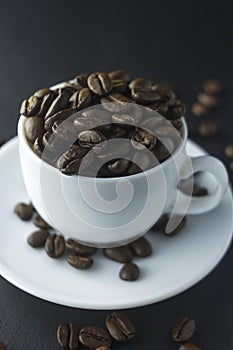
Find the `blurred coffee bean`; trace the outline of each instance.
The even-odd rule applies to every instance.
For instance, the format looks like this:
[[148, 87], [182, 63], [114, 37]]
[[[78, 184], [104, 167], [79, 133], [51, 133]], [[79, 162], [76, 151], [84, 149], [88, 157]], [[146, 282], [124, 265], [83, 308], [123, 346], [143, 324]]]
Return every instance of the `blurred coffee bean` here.
[[149, 81], [148, 79], [142, 78], [137, 78], [133, 80], [129, 83], [129, 88], [132, 89], [151, 89], [153, 85], [153, 82]]
[[106, 316], [105, 324], [112, 338], [118, 342], [124, 342], [134, 338], [136, 330], [135, 331], [135, 327], [133, 324], [126, 315], [121, 312], [114, 312]]
[[36, 155], [40, 157], [41, 158], [43, 153], [44, 147], [43, 143], [42, 138], [37, 138], [34, 143], [33, 145], [33, 149]]
[[202, 105], [208, 109], [210, 109], [215, 108], [218, 104], [219, 102], [217, 98], [211, 95], [209, 95], [205, 93], [199, 93], [197, 96], [197, 98], [198, 102], [202, 104]]
[[33, 219], [33, 221], [34, 225], [42, 229], [51, 229], [51, 226], [38, 214], [36, 214]]
[[87, 83], [90, 90], [97, 95], [100, 96], [106, 95], [111, 89], [112, 83], [111, 85], [111, 80], [107, 74], [105, 73], [94, 73], [89, 76], [87, 80]]
[[0, 350], [7, 350], [7, 348], [3, 342], [1, 340], [0, 342]]
[[125, 264], [124, 264], [119, 273], [119, 277], [123, 280], [128, 281], [134, 281], [138, 279], [139, 277], [140, 272], [139, 268], [136, 264], [132, 263], [127, 263]]
[[87, 256], [70, 255], [67, 260], [68, 263], [75, 268], [78, 269], [84, 270], [89, 268], [91, 267], [93, 263], [93, 259]]
[[80, 256], [90, 256], [94, 254], [97, 250], [97, 248], [84, 245], [78, 242], [71, 239], [68, 239], [66, 242], [66, 248], [71, 252], [76, 254]]
[[52, 126], [53, 126], [54, 122], [59, 121], [63, 121], [75, 114], [77, 111], [77, 109], [75, 108], [71, 108], [63, 110], [62, 110], [54, 114], [45, 120], [44, 125], [45, 130], [51, 130]]
[[221, 90], [221, 86], [220, 82], [219, 82], [215, 80], [208, 80], [203, 83], [203, 89], [205, 93], [212, 95], [218, 94]]
[[52, 258], [57, 258], [61, 257], [64, 253], [65, 249], [65, 241], [63, 236], [62, 235], [52, 234], [48, 236], [45, 243], [45, 250], [48, 256]]
[[28, 99], [23, 101], [21, 105], [20, 112], [20, 114], [26, 116], [24, 117], [29, 117], [34, 116], [38, 113], [41, 105], [41, 99], [40, 99], [33, 95], [34, 96], [29, 97]]
[[225, 149], [225, 154], [227, 158], [232, 159], [233, 159], [233, 144], [228, 145]]
[[160, 96], [160, 100], [162, 101], [175, 100], [176, 97], [175, 94], [169, 86], [164, 84], [156, 84], [152, 86], [152, 89], [157, 92]]
[[45, 245], [46, 239], [47, 239], [49, 235], [49, 231], [47, 230], [39, 230], [30, 234], [27, 239], [28, 244], [34, 248], [43, 247]]
[[79, 144], [84, 147], [92, 147], [106, 140], [105, 136], [100, 132], [95, 130], [87, 130], [80, 132], [78, 136]]
[[148, 240], [145, 237], [141, 237], [135, 241], [131, 243], [130, 242], [130, 247], [135, 255], [139, 257], [147, 257], [151, 255], [152, 253], [152, 248]]
[[209, 137], [214, 136], [218, 133], [219, 129], [218, 124], [216, 122], [212, 121], [204, 121], [200, 123], [198, 129], [200, 135], [204, 137]]
[[192, 113], [196, 116], [201, 116], [206, 114], [207, 112], [208, 114], [208, 110], [205, 106], [198, 102], [195, 102], [192, 106]]
[[127, 106], [127, 104], [131, 102], [131, 100], [122, 94], [118, 93], [112, 93], [105, 97], [101, 98], [101, 103], [106, 110], [112, 112], [112, 113], [116, 113], [123, 112], [123, 111]]
[[43, 96], [43, 100], [42, 100], [40, 109], [38, 115], [42, 117], [46, 117], [45, 116], [49, 109], [51, 105], [58, 96], [58, 95], [55, 91], [51, 90], [47, 93], [47, 94]]
[[70, 105], [69, 101], [70, 95], [67, 93], [62, 93], [61, 95], [60, 93], [52, 103], [49, 108], [45, 116], [45, 120], [46, 119], [53, 115], [61, 110], [63, 110], [68, 109]]
[[89, 75], [90, 74], [84, 73], [82, 74], [80, 74], [76, 76], [73, 80], [74, 85], [76, 85], [81, 88], [83, 88], [87, 87], [87, 79]]
[[148, 105], [160, 100], [161, 98], [159, 94], [157, 92], [150, 89], [143, 88], [137, 89], [139, 88], [133, 88], [131, 91], [131, 98], [138, 103]]
[[195, 331], [196, 326], [195, 325], [195, 321], [193, 320], [188, 319], [187, 317], [184, 317], [177, 321], [172, 331], [172, 339], [177, 342], [185, 342], [189, 340], [193, 335]]
[[37, 138], [41, 138], [43, 136], [44, 132], [44, 126], [43, 119], [39, 117], [35, 116], [28, 118], [27, 119], [24, 125], [25, 134], [27, 139], [27, 140], [33, 144]]
[[90, 89], [86, 88], [83, 88], [79, 91], [74, 92], [70, 98], [70, 100], [69, 100], [73, 108], [74, 107], [75, 107], [79, 109], [86, 108], [90, 106], [92, 101], [92, 95]]
[[178, 350], [201, 350], [200, 348], [195, 345], [191, 343], [185, 343], [181, 345]]
[[111, 339], [108, 333], [103, 329], [99, 327], [95, 326], [86, 326], [81, 329], [79, 335], [79, 339], [82, 344], [85, 347], [89, 349], [96, 349], [102, 346], [106, 346], [110, 347], [111, 343]]
[[34, 211], [33, 207], [29, 204], [21, 203], [19, 203], [15, 206], [14, 211], [18, 216], [21, 220], [26, 221], [32, 220], [31, 219], [33, 215]]
[[128, 169], [130, 165], [130, 161], [126, 159], [120, 159], [116, 160], [107, 165], [107, 169], [113, 174], [120, 175], [118, 174], [123, 174]]
[[74, 350], [78, 349], [79, 345], [79, 338], [78, 333], [76, 327], [73, 323], [69, 323], [65, 324], [60, 324], [57, 330], [57, 340], [59, 345], [64, 349], [70, 350]]
[[116, 80], [120, 79], [126, 81], [127, 83], [130, 79], [129, 73], [126, 72], [122, 70], [114, 70], [116, 71], [109, 72], [108, 75], [109, 76], [111, 80]]
[[120, 247], [108, 248], [104, 249], [104, 255], [108, 258], [115, 261], [122, 263], [126, 263], [131, 262], [133, 258], [133, 254], [129, 247], [127, 246], [118, 246]]

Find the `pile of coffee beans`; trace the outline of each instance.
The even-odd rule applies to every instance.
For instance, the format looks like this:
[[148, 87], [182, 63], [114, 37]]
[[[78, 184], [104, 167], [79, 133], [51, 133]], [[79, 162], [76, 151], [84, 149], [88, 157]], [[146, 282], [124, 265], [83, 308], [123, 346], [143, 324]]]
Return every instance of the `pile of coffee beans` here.
[[200, 348], [193, 344], [188, 342], [194, 334], [196, 329], [196, 326], [195, 321], [186, 317], [182, 317], [182, 318], [178, 320], [174, 327], [172, 331], [172, 339], [176, 342], [181, 344], [179, 348], [179, 350], [200, 350]]
[[[57, 168], [66, 175], [82, 174], [88, 176], [110, 177], [131, 175], [150, 168], [167, 159], [177, 148], [181, 141], [183, 130], [183, 124], [181, 119], [184, 115], [185, 109], [183, 103], [177, 99], [173, 91], [166, 85], [158, 84], [144, 78], [138, 78], [130, 80], [129, 74], [121, 70], [107, 73], [100, 72], [89, 74], [80, 74], [70, 81], [61, 83], [58, 88], [52, 89], [48, 88], [40, 89], [22, 103], [20, 113], [27, 118], [24, 125], [26, 138], [36, 154]], [[120, 145], [119, 138], [129, 140]], [[92, 168], [97, 166], [99, 171], [93, 174]], [[145, 150], [150, 150], [151, 158]], [[113, 139], [119, 141], [114, 144]]]
[[[44, 248], [45, 251], [50, 258], [57, 259], [65, 256], [67, 263], [78, 270], [85, 270], [90, 268], [94, 263], [93, 255], [97, 252], [97, 248], [84, 245], [71, 239], [66, 239], [61, 235], [56, 233], [50, 225], [44, 221], [36, 211], [31, 203], [19, 203], [15, 206], [14, 211], [22, 221], [27, 221], [31, 220], [38, 229], [32, 232], [27, 239], [27, 243], [33, 248]], [[152, 247], [149, 241], [144, 237], [140, 237], [140, 238], [129, 244], [117, 247], [102, 249], [103, 256], [122, 265], [119, 271], [119, 278], [125, 281], [136, 281], [140, 275], [140, 269], [138, 265], [132, 262], [134, 258], [146, 258], [152, 255]], [[166, 213], [152, 229], [152, 230], [157, 232], [159, 231], [168, 236], [174, 236], [185, 227], [186, 218], [177, 216], [177, 215], [171, 218]], [[170, 226], [169, 233], [165, 230], [169, 220]]]
[[57, 339], [58, 343], [62, 348], [70, 350], [74, 350], [78, 349], [80, 345], [84, 346], [85, 348], [97, 350], [110, 350], [112, 341], [119, 342], [125, 342], [130, 340], [134, 338], [136, 332], [134, 324], [132, 323], [126, 315], [121, 312], [114, 312], [106, 316], [105, 323], [106, 329], [98, 326], [85, 326], [79, 330], [77, 326], [73, 322], [60, 324], [57, 330]]

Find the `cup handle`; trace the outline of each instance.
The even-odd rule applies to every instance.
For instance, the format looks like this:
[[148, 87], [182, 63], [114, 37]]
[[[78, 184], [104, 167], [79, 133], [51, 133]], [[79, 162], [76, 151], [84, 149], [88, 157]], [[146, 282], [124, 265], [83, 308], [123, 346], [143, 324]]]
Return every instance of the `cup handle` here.
[[[222, 162], [215, 158], [211, 156], [206, 155], [192, 158], [187, 156], [186, 162], [191, 162], [191, 166], [187, 166], [184, 162], [180, 175], [180, 180], [185, 179], [191, 176], [200, 171], [205, 172], [209, 172], [215, 177], [217, 184], [216, 188], [214, 193], [208, 194], [204, 196], [198, 197], [193, 197], [184, 193], [179, 189], [178, 190], [176, 201], [174, 206], [171, 212], [172, 215], [177, 214], [201, 214], [209, 211], [215, 208], [221, 201], [226, 191], [228, 184], [228, 175], [226, 170]], [[199, 183], [201, 187], [207, 187], [203, 180]]]

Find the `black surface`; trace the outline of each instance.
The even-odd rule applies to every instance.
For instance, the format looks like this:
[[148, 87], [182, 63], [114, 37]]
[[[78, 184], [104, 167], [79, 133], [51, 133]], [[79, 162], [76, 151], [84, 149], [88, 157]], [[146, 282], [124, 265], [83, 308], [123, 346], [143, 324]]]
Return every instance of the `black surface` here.
[[[20, 101], [37, 89], [74, 76], [79, 72], [101, 70], [107, 71], [120, 67], [131, 72], [133, 76], [144, 76], [157, 81], [169, 81], [174, 87], [188, 106], [187, 116], [190, 125], [195, 126], [199, 120], [191, 115], [190, 107], [206, 78], [215, 78], [220, 80], [224, 88], [221, 99], [223, 105], [211, 116], [221, 125], [221, 131], [218, 137], [213, 140], [205, 140], [193, 134], [193, 138], [210, 152], [226, 161], [223, 155], [224, 146], [233, 141], [232, 132], [233, 82], [232, 11], [232, 1], [120, 1], [116, 2], [104, 1], [64, 1], [60, 0], [35, 2], [12, 0], [0, 3], [0, 135], [9, 138], [15, 135]], [[188, 315], [196, 320], [198, 328], [192, 341], [205, 350], [233, 350], [233, 285], [232, 262], [233, 254], [231, 249], [218, 268], [203, 281], [181, 295], [160, 303], [126, 311], [134, 321], [138, 330], [137, 338], [129, 344], [115, 344], [113, 349], [127, 349], [142, 350], [165, 349], [170, 350], [179, 348], [170, 339], [170, 330], [176, 319], [183, 315]], [[21, 291], [1, 278], [0, 283], [0, 337], [8, 346], [9, 350], [38, 349], [56, 349], [56, 328], [59, 322], [74, 320], [78, 325], [93, 324], [102, 325], [107, 312], [82, 310], [63, 307], [40, 300]]]

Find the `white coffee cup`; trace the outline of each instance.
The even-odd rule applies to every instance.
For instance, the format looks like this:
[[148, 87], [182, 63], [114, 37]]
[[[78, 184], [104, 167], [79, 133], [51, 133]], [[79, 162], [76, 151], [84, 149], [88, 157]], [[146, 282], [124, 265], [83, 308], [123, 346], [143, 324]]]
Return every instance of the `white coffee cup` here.
[[[200, 214], [211, 210], [219, 204], [226, 190], [228, 183], [227, 173], [222, 163], [214, 157], [208, 155], [192, 158], [187, 155], [185, 148], [187, 140], [187, 127], [183, 118], [184, 128], [183, 141], [172, 156], [157, 166], [144, 172], [124, 177], [98, 178], [79, 176], [66, 176], [57, 169], [40, 159], [33, 151], [27, 141], [24, 131], [25, 116], [21, 116], [18, 123], [19, 148], [21, 165], [25, 186], [30, 199], [38, 212], [54, 229], [84, 244], [101, 247], [121, 245], [138, 238], [149, 230], [158, 220], [163, 213], [182, 214]], [[217, 185], [214, 193], [201, 197], [191, 197], [177, 189], [180, 180], [200, 171], [209, 172], [215, 177]], [[200, 184], [205, 187], [205, 183]]]

